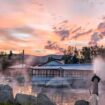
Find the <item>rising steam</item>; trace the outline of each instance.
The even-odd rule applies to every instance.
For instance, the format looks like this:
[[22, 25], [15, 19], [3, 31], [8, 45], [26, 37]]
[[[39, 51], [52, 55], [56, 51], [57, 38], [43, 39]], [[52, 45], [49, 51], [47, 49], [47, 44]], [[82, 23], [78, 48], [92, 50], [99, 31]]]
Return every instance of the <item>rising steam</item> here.
[[99, 85], [99, 105], [104, 105], [105, 101], [105, 59], [101, 57], [97, 57], [94, 61], [93, 66], [94, 71], [101, 79], [101, 83]]
[[35, 58], [32, 57], [28, 57], [28, 58], [24, 60], [24, 64], [20, 64], [18, 61], [13, 64], [12, 67], [13, 67], [12, 70], [10, 66], [10, 70], [8, 70], [8, 69], [4, 71], [8, 72], [9, 71], [9, 75], [4, 75], [1, 71], [0, 76], [0, 84], [9, 85], [11, 86], [13, 90], [14, 96], [18, 93], [31, 94], [32, 94], [31, 91], [32, 88], [30, 80], [29, 73], [30, 72], [28, 68], [29, 68], [29, 66], [33, 63], [33, 59]]
[[94, 73], [95, 73], [103, 80], [105, 80], [105, 59], [101, 57], [98, 57], [94, 59], [93, 67]]

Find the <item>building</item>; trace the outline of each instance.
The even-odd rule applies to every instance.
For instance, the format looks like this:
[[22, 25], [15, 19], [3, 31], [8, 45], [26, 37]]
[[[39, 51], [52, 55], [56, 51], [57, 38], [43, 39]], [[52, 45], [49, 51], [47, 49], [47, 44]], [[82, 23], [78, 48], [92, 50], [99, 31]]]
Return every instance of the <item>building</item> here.
[[[76, 87], [74, 88], [78, 87], [77, 85], [78, 83], [79, 87], [83, 87], [89, 85], [90, 81], [88, 84], [88, 80], [89, 82], [92, 75], [93, 75], [93, 71], [92, 66], [91, 64], [62, 64], [56, 61], [52, 61], [45, 63], [46, 64], [40, 66], [30, 67], [30, 68], [32, 72], [32, 84], [35, 85], [52, 85], [52, 86], [58, 83], [59, 83], [59, 86], [61, 82], [62, 83], [61, 85], [68, 82], [69, 86]], [[51, 82], [52, 81], [54, 82]]]
[[92, 64], [63, 64], [62, 62], [58, 61], [51, 61], [47, 62], [43, 64], [36, 66], [28, 66], [24, 64], [15, 65], [8, 68], [10, 70], [12, 70], [12, 74], [17, 74], [15, 75], [22, 73], [23, 71], [23, 75], [25, 70], [29, 75], [31, 82], [32, 80], [32, 85], [36, 85], [53, 86], [69, 86], [73, 88], [76, 88], [81, 87], [79, 88], [85, 87], [89, 87], [90, 83], [90, 80], [93, 74], [93, 71]]

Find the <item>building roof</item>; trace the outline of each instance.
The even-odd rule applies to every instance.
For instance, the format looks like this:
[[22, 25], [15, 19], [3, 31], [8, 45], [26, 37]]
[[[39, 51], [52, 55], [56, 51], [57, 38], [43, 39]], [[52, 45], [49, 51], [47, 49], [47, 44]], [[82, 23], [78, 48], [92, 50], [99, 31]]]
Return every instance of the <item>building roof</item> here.
[[64, 64], [60, 61], [56, 60], [51, 60], [53, 61], [48, 61], [44, 63], [39, 65], [40, 66], [53, 66], [60, 65]]
[[54, 64], [53, 63], [55, 64], [55, 63], [55, 62], [52, 62], [50, 63], [47, 64], [49, 65], [37, 66], [30, 66], [30, 67], [26, 65], [27, 64], [21, 64], [10, 66], [9, 69], [20, 69], [29, 67], [29, 68], [34, 69], [43, 69], [41, 70], [50, 69], [60, 69], [64, 70], [62, 69], [67, 70], [93, 70], [93, 65], [91, 64], [66, 64], [56, 63], [56, 64], [57, 65], [52, 65]]
[[16, 65], [10, 66], [9, 69], [18, 69], [27, 68], [27, 65], [25, 64], [18, 64]]
[[61, 64], [63, 65], [50, 66], [39, 66], [31, 67], [31, 69], [44, 69], [42, 70], [47, 69], [60, 69], [64, 70], [62, 69], [67, 70], [93, 70], [93, 65], [91, 64]]

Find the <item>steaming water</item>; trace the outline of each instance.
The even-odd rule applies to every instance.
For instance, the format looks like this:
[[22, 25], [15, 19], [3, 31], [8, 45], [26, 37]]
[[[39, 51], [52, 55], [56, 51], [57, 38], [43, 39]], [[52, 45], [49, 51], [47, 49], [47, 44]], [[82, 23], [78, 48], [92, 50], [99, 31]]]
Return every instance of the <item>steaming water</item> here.
[[[4, 78], [1, 79], [1, 84], [8, 84], [12, 87], [14, 91], [14, 96], [17, 93], [32, 94], [36, 95], [35, 96], [39, 93], [42, 92], [48, 96], [52, 101], [57, 103], [57, 105], [74, 105], [75, 101], [78, 100], [85, 99], [85, 100], [89, 99], [90, 96], [89, 91], [88, 89], [84, 90], [86, 89], [73, 89], [69, 87], [67, 88], [47, 88], [34, 86], [34, 89], [32, 89], [31, 85], [32, 84], [27, 82], [29, 79], [28, 75], [27, 70], [26, 68], [22, 68], [22, 71], [20, 68], [20, 71], [19, 70], [15, 70], [15, 72], [20, 72], [21, 72], [22, 76], [24, 76], [25, 80], [25, 84], [21, 85], [17, 83], [16, 77], [8, 77], [11, 78], [12, 81], [11, 82], [7, 81], [9, 80], [8, 78], [6, 82], [6, 77], [2, 75], [0, 76]], [[62, 78], [60, 83], [58, 78], [55, 79], [54, 77], [54, 79], [48, 82], [47, 85], [53, 84], [53, 83], [57, 85], [58, 83], [61, 84], [62, 84]], [[32, 58], [30, 58], [25, 62], [30, 65]], [[64, 84], [68, 85], [68, 81], [65, 81], [64, 79], [63, 84]], [[95, 69], [98, 74], [101, 72], [98, 73], [99, 70], [100, 68], [98, 70], [96, 69]], [[11, 71], [11, 74], [14, 75], [14, 72]], [[99, 61], [94, 61], [96, 62], [95, 64]], [[99, 67], [93, 66], [97, 68]], [[34, 90], [33, 91], [33, 92], [30, 91]], [[58, 81], [55, 80], [57, 79]]]
[[[3, 77], [1, 83], [2, 84], [9, 84], [13, 89], [14, 95], [15, 97], [16, 93], [20, 93], [33, 95], [37, 96], [37, 94], [41, 92], [47, 95], [51, 100], [52, 101], [56, 103], [58, 105], [74, 105], [75, 101], [78, 100], [85, 99], [85, 100], [89, 99], [89, 97], [90, 95], [88, 90], [86, 89], [73, 89], [69, 87], [65, 88], [49, 88], [51, 87], [47, 88], [43, 87], [33, 86], [33, 89], [31, 83], [26, 84], [26, 82], [24, 85], [20, 85], [16, 82], [17, 81], [12, 79], [15, 79], [11, 77], [12, 81], [13, 80], [10, 84], [10, 82], [5, 80], [6, 78], [7, 77]], [[52, 81], [54, 84], [56, 81], [56, 79], [57, 79], [58, 82], [58, 80], [61, 81], [57, 78], [56, 77], [55, 79], [53, 79], [47, 83], [49, 84], [51, 83], [52, 85]], [[63, 84], [66, 85], [64, 84], [68, 85], [66, 79]]]
[[[51, 100], [52, 101], [56, 103], [58, 105], [74, 105], [75, 101], [77, 100], [81, 100], [83, 99], [88, 100], [90, 95], [89, 92], [89, 90], [87, 89], [78, 89], [80, 88], [76, 89], [72, 89], [72, 87], [71, 87], [69, 82], [65, 79], [60, 77], [54, 77], [56, 78], [52, 78], [49, 82], [46, 83], [47, 86], [52, 86], [50, 87], [38, 87], [33, 85], [33, 93], [37, 93], [37, 94], [41, 92], [42, 93], [46, 94]], [[55, 88], [57, 86], [61, 85], [60, 86], [62, 87], [59, 87]], [[53, 87], [54, 85], [55, 87]]]
[[82, 100], [83, 99], [88, 100], [90, 95], [88, 90], [84, 89], [72, 89], [68, 87], [69, 88], [56, 88], [46, 87], [48, 88], [42, 87], [37, 87], [35, 86], [33, 90], [33, 93], [37, 93], [37, 94], [41, 92], [47, 95], [51, 100], [52, 101], [56, 103], [58, 105], [74, 105], [75, 101], [78, 100]]
[[99, 105], [104, 105], [105, 101], [105, 59], [100, 57], [99, 57], [95, 59], [93, 64], [94, 72], [101, 78], [101, 82], [99, 84]]
[[60, 77], [56, 77], [52, 79], [45, 85], [50, 86], [48, 85], [52, 86], [50, 85], [56, 86], [60, 86], [61, 85], [69, 87], [70, 85], [70, 83], [64, 78]]

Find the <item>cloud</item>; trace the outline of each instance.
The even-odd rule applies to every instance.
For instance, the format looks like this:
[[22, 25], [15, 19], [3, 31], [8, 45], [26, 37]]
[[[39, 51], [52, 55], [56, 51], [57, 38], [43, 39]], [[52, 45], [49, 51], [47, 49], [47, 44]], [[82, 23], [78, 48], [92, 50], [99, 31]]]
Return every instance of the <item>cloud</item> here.
[[78, 33], [71, 38], [74, 39], [84, 35], [91, 34], [92, 33], [92, 29], [91, 29], [85, 32], [79, 33]]
[[11, 36], [18, 38], [17, 39], [23, 40], [27, 40], [31, 38], [31, 35], [27, 33], [21, 33], [17, 32], [13, 32], [12, 31]]
[[93, 32], [93, 34], [91, 36], [90, 44], [96, 44], [105, 37], [105, 22], [102, 22], [98, 24], [97, 29], [98, 31], [97, 32]]
[[59, 35], [60, 35], [62, 41], [63, 40], [64, 40], [69, 37], [70, 33], [69, 30], [64, 29], [60, 29], [60, 30], [54, 32]]
[[87, 46], [88, 45], [88, 41], [84, 40], [80, 41], [71, 40], [71, 41], [67, 43], [67, 45], [72, 46], [77, 46], [75, 47], [80, 46]]
[[15, 51], [18, 50], [18, 51], [23, 49], [27, 50], [28, 54], [30, 52], [31, 53], [31, 51], [28, 50], [28, 46], [30, 49], [30, 50], [34, 48], [33, 46], [37, 47], [34, 45], [34, 39], [35, 39], [34, 35], [30, 34], [32, 33], [30, 29], [28, 31], [28, 28], [25, 29], [25, 28], [26, 27], [22, 28], [22, 27], [17, 29], [13, 28], [9, 29], [11, 28], [7, 29], [9, 28], [2, 29], [1, 27], [0, 32], [0, 49], [3, 50], [10, 50], [10, 49]]
[[[36, 0], [0, 0], [0, 8], [1, 6], [0, 13], [0, 27], [4, 28], [17, 27], [23, 26], [31, 22], [39, 21], [38, 20], [37, 16], [38, 17], [40, 15], [41, 11], [42, 11], [45, 9], [41, 10], [39, 9], [43, 7], [43, 5], [39, 4], [41, 3]], [[44, 16], [44, 13], [43, 14]]]
[[11, 40], [16, 41], [21, 41], [16, 38], [12, 36], [11, 35], [7, 29], [5, 30], [1, 29], [0, 32], [0, 36], [3, 41]]
[[97, 28], [100, 32], [105, 32], [105, 22], [103, 22], [99, 24]]
[[103, 34], [102, 34], [99, 32], [94, 32], [91, 36], [91, 41], [90, 39], [89, 45], [97, 45], [99, 41], [103, 39], [104, 38]]
[[59, 23], [55, 25], [54, 25], [53, 29], [56, 35], [57, 34], [59, 37], [60, 35], [61, 41], [63, 41], [69, 37], [70, 35], [71, 30], [69, 21], [67, 20], [63, 20], [65, 21], [62, 21]]
[[91, 39], [93, 41], [97, 42], [101, 39], [100, 34], [101, 33], [96, 32], [92, 34]]
[[22, 32], [21, 31], [19, 35], [19, 31], [16, 32], [15, 30], [11, 29], [12, 30], [8, 29], [0, 29], [0, 38], [3, 39], [1, 40], [6, 42], [7, 41], [16, 42], [20, 43], [18, 42], [22, 43], [20, 42], [26, 42], [26, 40], [25, 39], [30, 37], [31, 35], [30, 36], [27, 32], [26, 34]]
[[60, 52], [64, 52], [64, 49], [62, 48], [55, 42], [48, 41], [46, 45], [45, 44], [45, 49], [54, 50], [56, 50]]
[[27, 26], [23, 26], [23, 27], [14, 28], [13, 30], [24, 33], [34, 33], [35, 31], [36, 30]]
[[[96, 5], [99, 3], [95, 3], [91, 4], [86, 0], [85, 1], [81, 0], [67, 0], [65, 3], [65, 0], [0, 0], [0, 8], [1, 6], [0, 13], [0, 48], [5, 49], [25, 49], [28, 53], [32, 53], [32, 49], [42, 49], [40, 50], [36, 50], [36, 52], [44, 51], [44, 49], [48, 50], [44, 53], [51, 53], [55, 51], [60, 51], [62, 52], [64, 47], [66, 46], [65, 43], [71, 41], [70, 38], [78, 38], [78, 42], [80, 39], [82, 42], [84, 37], [87, 40], [91, 37], [90, 41], [95, 41], [97, 42], [101, 40], [105, 35], [105, 23], [104, 21], [99, 24], [96, 30], [94, 30], [94, 25], [96, 28], [96, 26], [99, 21], [100, 20], [96, 21], [97, 17], [95, 12], [101, 16], [101, 12], [102, 13], [104, 17], [104, 10], [105, 10], [102, 6], [96, 8], [99, 8], [95, 10], [93, 6], [91, 5]], [[103, 11], [103, 12], [97, 11], [102, 7]], [[72, 5], [71, 1], [72, 2], [74, 3]], [[84, 30], [88, 30], [89, 31], [84, 31]], [[51, 27], [55, 26], [54, 27], [54, 28]], [[89, 11], [92, 10], [91, 12]]]
[[81, 31], [81, 27], [80, 27], [76, 28], [76, 29], [71, 32], [74, 33], [75, 33], [79, 31], [80, 29]]
[[[58, 41], [60, 39], [57, 35], [50, 31], [44, 30], [36, 29], [32, 27], [27, 26], [21, 27], [23, 26], [15, 28], [1, 28], [0, 31], [0, 49], [3, 50], [7, 51], [8, 50], [21, 51], [23, 48], [27, 54], [29, 54], [38, 55], [38, 51], [39, 51], [38, 49], [40, 49], [44, 51], [44, 47], [46, 43], [47, 40], [56, 41]], [[44, 55], [54, 53], [55, 55], [56, 51], [53, 50], [51, 53], [51, 50], [46, 50], [46, 52], [44, 52], [44, 54], [40, 52], [39, 55], [41, 55], [41, 54]], [[37, 51], [35, 52], [34, 48], [35, 49], [37, 49]], [[62, 50], [60, 47], [59, 50]]]

